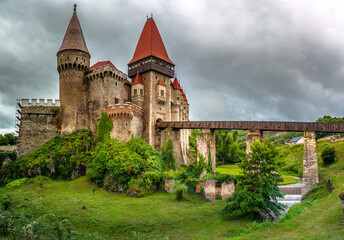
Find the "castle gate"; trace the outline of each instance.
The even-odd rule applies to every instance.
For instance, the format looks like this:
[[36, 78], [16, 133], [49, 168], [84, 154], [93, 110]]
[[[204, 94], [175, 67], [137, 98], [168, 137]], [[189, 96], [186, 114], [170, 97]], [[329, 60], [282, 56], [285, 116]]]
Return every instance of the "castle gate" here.
[[[211, 156], [212, 166], [213, 171], [216, 171], [216, 158], [215, 135], [215, 130], [248, 130], [246, 151], [247, 153], [251, 151], [250, 144], [257, 140], [263, 141], [263, 131], [275, 131], [304, 132], [304, 137], [303, 172], [302, 182], [303, 186], [302, 191], [302, 196], [306, 193], [315, 185], [319, 182], [316, 146], [315, 132], [344, 133], [344, 123], [327, 123], [305, 122], [283, 122], [261, 121], [191, 121], [185, 122], [177, 121], [175, 122], [157, 122], [156, 127], [159, 129], [165, 129], [162, 133], [162, 139], [166, 139], [171, 136], [176, 136], [181, 129], [201, 129], [201, 133], [197, 134], [197, 157], [202, 153], [208, 162], [208, 156]], [[176, 158], [179, 160], [180, 155], [178, 145], [180, 145], [179, 139], [172, 137], [174, 148]], [[167, 132], [170, 136], [165, 136]]]

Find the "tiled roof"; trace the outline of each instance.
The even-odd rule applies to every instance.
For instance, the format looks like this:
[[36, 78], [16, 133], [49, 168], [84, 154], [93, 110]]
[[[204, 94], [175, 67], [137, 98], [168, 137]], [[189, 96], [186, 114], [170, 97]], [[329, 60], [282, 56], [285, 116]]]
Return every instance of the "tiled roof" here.
[[74, 12], [64, 37], [63, 41], [59, 50], [58, 53], [65, 50], [80, 50], [84, 52], [89, 54], [84, 37], [82, 31], [76, 12]]
[[157, 27], [153, 19], [151, 18], [147, 20], [143, 29], [136, 48], [134, 55], [132, 59], [128, 64], [130, 64], [137, 61], [150, 56], [154, 56], [161, 59], [174, 65], [174, 64], [169, 58], [163, 42]]
[[158, 83], [158, 85], [166, 86], [166, 85], [163, 81], [159, 80]]
[[125, 84], [132, 85], [132, 83], [130, 81], [126, 80]]
[[180, 85], [177, 79], [178, 78], [175, 78], [172, 84], [172, 86], [176, 89], [181, 89]]
[[112, 61], [100, 61], [102, 62], [98, 62], [89, 68], [91, 69], [89, 70], [100, 68], [98, 67], [103, 67], [107, 65], [111, 66], [115, 68], [117, 68], [110, 62]]
[[140, 75], [141, 74], [136, 74], [135, 78], [132, 84], [132, 85], [139, 84], [139, 83], [143, 85], [144, 84]]

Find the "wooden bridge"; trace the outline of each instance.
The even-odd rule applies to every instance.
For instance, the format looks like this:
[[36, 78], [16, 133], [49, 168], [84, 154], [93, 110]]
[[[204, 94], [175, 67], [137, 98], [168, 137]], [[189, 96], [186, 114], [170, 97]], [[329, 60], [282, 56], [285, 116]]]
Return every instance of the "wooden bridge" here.
[[177, 129], [214, 129], [221, 130], [225, 129], [232, 130], [232, 129], [239, 130], [249, 130], [272, 131], [280, 131], [299, 132], [310, 131], [319, 132], [340, 133], [344, 133], [344, 123], [328, 123], [306, 122], [289, 122], [267, 121], [186, 121], [177, 121], [173, 122], [157, 122], [156, 127], [160, 129], [170, 128]]
[[263, 131], [304, 132], [303, 174], [302, 181], [303, 186], [302, 191], [303, 195], [319, 182], [316, 146], [315, 132], [344, 133], [344, 123], [327, 123], [305, 122], [250, 121], [178, 121], [172, 122], [157, 122], [156, 127], [161, 136], [161, 144], [170, 139], [173, 141], [174, 153], [179, 162], [185, 162], [186, 156], [186, 147], [182, 145], [182, 139], [186, 137], [183, 133], [182, 129], [201, 129], [201, 132], [197, 134], [197, 159], [199, 159], [199, 155], [202, 154], [208, 163], [209, 155], [211, 158], [213, 171], [216, 171], [216, 155], [215, 130], [248, 130], [246, 145], [246, 151], [247, 153], [251, 152], [250, 144], [257, 140], [264, 142]]

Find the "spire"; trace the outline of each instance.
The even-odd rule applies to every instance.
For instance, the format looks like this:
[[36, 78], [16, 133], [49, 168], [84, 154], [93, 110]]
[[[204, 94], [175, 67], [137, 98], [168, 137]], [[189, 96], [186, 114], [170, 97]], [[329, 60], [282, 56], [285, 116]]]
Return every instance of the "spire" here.
[[143, 29], [140, 37], [133, 57], [129, 64], [150, 56], [154, 56], [174, 65], [174, 64], [169, 58], [163, 42], [157, 27], [154, 21], [153, 16], [150, 17], [152, 18], [147, 18], [147, 20]]
[[77, 5], [75, 3], [74, 5], [74, 11], [65, 35], [61, 46], [58, 52], [59, 54], [61, 51], [68, 50], [79, 50], [89, 54], [86, 44], [79, 21], [77, 16], [76, 9]]
[[137, 74], [135, 77], [134, 81], [133, 81], [132, 85], [139, 84], [139, 83], [143, 85], [144, 84], [140, 75], [141, 74]]
[[177, 78], [175, 78], [173, 82], [173, 84], [172, 84], [175, 89], [181, 89], [181, 87], [179, 83]]

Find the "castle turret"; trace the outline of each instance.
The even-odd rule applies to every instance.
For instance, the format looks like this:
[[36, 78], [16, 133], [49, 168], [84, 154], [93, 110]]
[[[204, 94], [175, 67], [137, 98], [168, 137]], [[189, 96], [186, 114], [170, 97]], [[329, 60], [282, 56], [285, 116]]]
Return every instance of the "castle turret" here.
[[90, 64], [90, 57], [82, 31], [76, 12], [76, 5], [74, 5], [74, 12], [68, 27], [61, 46], [57, 54], [57, 69], [59, 73], [59, 85], [60, 89], [59, 93], [62, 113], [62, 122], [61, 131], [63, 134], [71, 132], [78, 129], [89, 128], [89, 122], [87, 108], [87, 89], [84, 83], [85, 72], [88, 71]]
[[141, 107], [143, 107], [144, 97], [144, 84], [140, 75], [141, 74], [136, 74], [135, 78], [132, 84], [131, 90], [132, 102], [137, 105]]
[[[154, 125], [156, 121], [167, 121], [171, 120], [171, 92], [172, 88], [170, 78], [174, 77], [174, 63], [169, 58], [160, 34], [153, 18], [152, 17], [147, 19], [138, 42], [135, 52], [132, 59], [128, 64], [128, 77], [133, 78], [139, 73], [144, 83], [144, 94], [143, 109], [144, 113], [143, 128], [143, 138], [158, 150], [161, 144], [155, 139], [158, 139], [157, 132]], [[134, 93], [132, 96], [134, 102]]]

